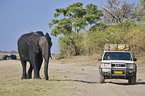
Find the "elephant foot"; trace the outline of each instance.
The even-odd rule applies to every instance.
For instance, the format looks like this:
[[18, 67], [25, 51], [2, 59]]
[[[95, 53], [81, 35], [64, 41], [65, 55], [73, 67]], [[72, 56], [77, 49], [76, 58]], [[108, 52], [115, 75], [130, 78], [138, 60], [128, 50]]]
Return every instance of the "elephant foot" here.
[[29, 75], [28, 73], [27, 77], [28, 79], [32, 79], [32, 75]]
[[39, 75], [38, 77], [34, 77], [34, 79], [41, 79]]
[[49, 80], [50, 79], [48, 75], [47, 77], [46, 75], [45, 80]]
[[27, 77], [26, 76], [22, 76], [21, 79], [27, 79]]

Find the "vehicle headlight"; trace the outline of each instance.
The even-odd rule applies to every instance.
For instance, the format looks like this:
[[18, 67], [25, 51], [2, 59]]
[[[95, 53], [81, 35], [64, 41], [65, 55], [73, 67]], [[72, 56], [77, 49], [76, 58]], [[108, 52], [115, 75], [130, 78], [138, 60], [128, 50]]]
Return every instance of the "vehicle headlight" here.
[[135, 69], [135, 64], [133, 63], [129, 63], [126, 65], [127, 69]]
[[101, 63], [100, 67], [103, 68], [111, 68], [111, 64], [109, 63]]

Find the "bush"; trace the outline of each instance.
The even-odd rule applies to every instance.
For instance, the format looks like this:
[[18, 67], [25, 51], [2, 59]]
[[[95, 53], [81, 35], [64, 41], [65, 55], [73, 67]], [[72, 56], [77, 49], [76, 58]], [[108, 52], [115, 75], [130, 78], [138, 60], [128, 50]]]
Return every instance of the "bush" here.
[[[136, 29], [137, 25], [135, 22], [131, 21], [132, 22], [128, 21], [124, 21], [124, 22], [116, 24], [117, 25], [113, 25], [105, 26], [104, 28], [104, 25], [100, 25], [95, 27], [96, 28], [94, 31], [94, 29], [86, 32], [87, 34], [85, 41], [86, 39], [86, 46], [88, 47], [85, 47], [89, 50], [87, 50], [88, 54], [94, 54], [101, 53], [102, 55], [103, 49], [105, 44], [132, 44], [128, 38], [124, 38], [127, 37], [127, 34], [131, 34], [132, 32], [132, 30]], [[138, 34], [138, 38], [141, 34], [135, 33]], [[143, 39], [145, 37], [142, 37], [142, 41]], [[143, 43], [142, 45], [140, 44], [143, 48]], [[143, 36], [143, 33], [142, 34]]]
[[69, 35], [63, 36], [60, 37], [58, 41], [59, 41], [60, 53], [59, 57], [68, 57], [78, 55], [89, 55], [98, 54], [102, 54], [103, 50], [105, 44], [130, 44], [131, 46], [132, 51], [134, 51], [137, 53], [142, 52], [140, 51], [145, 51], [145, 42], [144, 44], [145, 38], [145, 25], [140, 25], [136, 23], [133, 21], [124, 21], [124, 22], [113, 25], [105, 26], [102, 24], [94, 26], [88, 31], [87, 31], [84, 33], [73, 33]]
[[139, 25], [131, 29], [130, 30], [128, 33], [129, 34], [126, 34], [125, 38], [126, 40], [131, 46], [132, 51], [136, 52], [134, 53], [139, 53], [143, 51], [144, 53], [145, 51], [145, 25]]
[[68, 57], [82, 54], [83, 50], [83, 42], [82, 44], [83, 38], [83, 33], [72, 33], [69, 35], [67, 35], [59, 37], [58, 42], [59, 42], [60, 52], [61, 54], [59, 55], [66, 57]]

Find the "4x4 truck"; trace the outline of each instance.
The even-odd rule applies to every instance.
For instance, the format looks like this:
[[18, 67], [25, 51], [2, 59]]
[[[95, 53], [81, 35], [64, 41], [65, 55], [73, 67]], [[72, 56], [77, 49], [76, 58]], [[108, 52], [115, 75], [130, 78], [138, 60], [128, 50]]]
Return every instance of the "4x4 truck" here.
[[135, 57], [134, 59], [130, 52], [130, 49], [128, 44], [105, 44], [104, 49], [104, 53], [102, 57], [102, 58], [98, 59], [101, 61], [99, 68], [100, 76], [100, 83], [104, 83], [105, 81], [105, 79], [127, 79], [129, 84], [135, 84], [136, 82], [136, 77], [137, 67], [135, 63], [133, 62], [137, 60]]

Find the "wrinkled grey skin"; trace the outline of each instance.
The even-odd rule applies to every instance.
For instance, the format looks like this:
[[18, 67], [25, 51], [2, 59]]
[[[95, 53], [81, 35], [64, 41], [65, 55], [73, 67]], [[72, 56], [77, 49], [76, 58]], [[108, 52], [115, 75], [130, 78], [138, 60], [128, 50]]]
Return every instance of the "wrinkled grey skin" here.
[[[51, 52], [50, 52], [52, 44], [51, 39], [51, 38], [47, 32], [45, 36], [43, 33], [44, 32], [38, 31], [37, 32], [33, 33], [35, 32], [28, 33], [23, 35], [19, 38], [17, 42], [19, 55], [20, 55], [21, 62], [23, 71], [22, 70], [22, 75], [21, 79], [31, 79], [32, 77], [32, 71], [34, 68], [34, 79], [40, 79], [40, 77], [39, 72], [43, 61], [43, 57], [45, 61], [44, 64], [44, 71], [45, 79], [47, 80], [49, 79], [48, 74], [48, 69], [49, 59], [51, 56]], [[30, 67], [28, 71], [28, 73], [26, 73], [26, 65], [27, 61], [30, 62]]]

